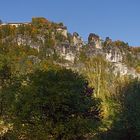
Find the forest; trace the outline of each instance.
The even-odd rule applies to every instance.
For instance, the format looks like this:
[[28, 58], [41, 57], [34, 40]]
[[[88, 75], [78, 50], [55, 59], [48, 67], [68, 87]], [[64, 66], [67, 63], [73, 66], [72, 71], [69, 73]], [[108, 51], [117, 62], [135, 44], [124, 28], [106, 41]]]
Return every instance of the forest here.
[[[29, 24], [22, 24], [17, 26], [7, 25], [0, 25], [0, 139], [3, 140], [140, 140], [140, 121], [139, 117], [140, 113], [140, 82], [139, 78], [128, 75], [116, 75], [113, 71], [112, 63], [109, 62], [100, 54], [88, 56], [86, 52], [89, 51], [89, 44], [83, 45], [76, 55], [74, 62], [70, 62], [60, 55], [61, 51], [56, 50], [64, 44], [67, 46], [69, 45], [70, 49], [75, 47], [73, 41], [72, 35], [68, 32], [66, 37], [62, 32], [58, 32], [58, 29], [65, 29], [63, 23], [57, 23], [51, 22], [44, 18], [40, 17], [41, 18], [33, 18]], [[103, 50], [111, 46], [113, 47], [120, 48], [122, 51], [126, 52], [123, 61], [127, 66], [135, 69], [138, 74], [140, 71], [140, 61], [138, 55], [140, 52], [140, 48], [134, 48], [121, 41], [112, 41], [108, 38], [103, 43]]]

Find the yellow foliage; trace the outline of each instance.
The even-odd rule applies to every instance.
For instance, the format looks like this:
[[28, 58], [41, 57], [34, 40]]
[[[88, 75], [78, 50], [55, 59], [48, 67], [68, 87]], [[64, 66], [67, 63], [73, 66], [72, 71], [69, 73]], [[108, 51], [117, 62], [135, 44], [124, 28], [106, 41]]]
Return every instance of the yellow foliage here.
[[136, 68], [136, 72], [139, 73], [140, 73], [140, 66], [137, 66]]

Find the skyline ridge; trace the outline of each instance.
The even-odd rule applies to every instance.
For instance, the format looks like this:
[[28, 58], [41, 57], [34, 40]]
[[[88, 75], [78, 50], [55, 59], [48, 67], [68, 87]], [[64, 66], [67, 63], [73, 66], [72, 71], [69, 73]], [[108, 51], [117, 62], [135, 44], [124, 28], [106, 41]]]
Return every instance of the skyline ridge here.
[[[122, 41], [126, 43], [129, 43], [127, 44], [131, 47], [140, 47], [140, 46], [132, 46], [128, 44], [130, 43], [123, 41], [125, 40], [118, 39], [114, 40], [110, 37], [112, 36], [107, 36], [104, 38], [103, 39], [100, 35], [93, 32], [89, 32], [88, 36], [87, 34], [87, 39], [84, 39], [83, 36], [80, 35], [77, 31], [71, 32], [69, 32], [69, 28], [67, 26], [67, 24], [66, 26], [63, 22], [59, 22], [59, 23], [63, 23], [64, 24], [64, 27], [66, 27], [68, 32], [69, 33], [73, 34], [74, 32], [78, 33], [81, 38], [82, 36], [82, 38], [84, 42], [88, 42], [88, 37], [90, 33], [95, 33], [93, 34], [99, 35], [100, 39], [104, 41], [106, 41], [104, 40], [108, 37], [113, 41]], [[32, 22], [32, 18], [44, 18], [48, 20], [49, 22], [53, 22], [56, 23], [54, 21], [50, 20], [45, 17], [34, 17], [36, 16], [32, 17], [30, 21], [19, 21], [5, 22], [3, 20], [1, 25], [5, 25], [16, 24], [30, 24]]]
[[104, 38], [108, 36], [112, 38], [112, 40], [123, 40], [124, 42], [128, 42], [130, 46], [140, 46], [140, 32], [139, 28], [140, 22], [139, 16], [140, 12], [139, 5], [140, 5], [140, 1], [136, 0], [122, 0], [124, 1], [118, 0], [110, 0], [106, 1], [102, 0], [92, 0], [84, 1], [86, 0], [80, 1], [81, 0], [73, 1], [75, 0], [68, 1], [62, 0], [58, 1], [52, 0], [35, 0], [37, 1], [29, 0], [31, 1], [23, 0], [20, 1], [16, 0], [10, 1], [6, 0], [1, 2], [0, 17], [3, 21], [9, 21], [7, 22], [17, 21], [15, 22], [22, 21], [29, 21], [33, 17], [39, 17], [41, 16], [46, 18], [55, 22], [63, 22], [68, 28], [70, 32], [77, 32], [86, 40], [89, 33], [91, 32], [95, 33]]

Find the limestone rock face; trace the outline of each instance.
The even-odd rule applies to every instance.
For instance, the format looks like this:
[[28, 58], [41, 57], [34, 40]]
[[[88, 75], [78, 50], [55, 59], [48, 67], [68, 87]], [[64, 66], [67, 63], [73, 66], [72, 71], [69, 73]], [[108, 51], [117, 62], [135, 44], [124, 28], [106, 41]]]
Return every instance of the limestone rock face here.
[[122, 62], [123, 59], [123, 55], [121, 51], [117, 48], [115, 48], [111, 46], [111, 47], [106, 48], [105, 51], [106, 59], [107, 61], [115, 63]]
[[84, 41], [83, 41], [82, 37], [80, 37], [78, 33], [74, 32], [72, 37], [73, 43], [73, 44], [75, 47], [76, 45], [78, 52], [80, 48], [84, 45]]
[[75, 55], [71, 52], [70, 52], [65, 55], [65, 59], [69, 61], [74, 62], [75, 58]]
[[57, 32], [60, 33], [67, 38], [67, 36], [68, 32], [66, 27], [61, 27], [57, 29]]
[[[1, 39], [3, 43], [8, 42], [17, 43], [17, 45], [29, 46], [34, 49], [38, 50], [39, 53], [42, 52], [42, 48], [47, 57], [55, 56], [55, 59], [61, 60], [65, 60], [61, 63], [66, 62], [65, 64], [69, 64], [69, 63], [73, 64], [78, 63], [77, 65], [83, 62], [78, 61], [80, 57], [80, 54], [83, 50], [83, 56], [88, 57], [101, 56], [109, 62], [114, 66], [114, 72], [115, 74], [126, 75], [130, 75], [134, 77], [139, 77], [140, 79], [140, 74], [136, 73], [135, 67], [132, 68], [128, 65], [129, 61], [138, 60], [139, 59], [140, 61], [140, 51], [133, 53], [132, 52], [129, 46], [124, 42], [119, 40], [115, 41], [113, 41], [108, 37], [103, 41], [98, 35], [94, 33], [90, 33], [88, 37], [88, 42], [85, 43], [82, 38], [77, 32], [72, 33], [74, 34], [68, 33], [67, 27], [62, 24], [57, 24], [50, 22], [44, 18], [34, 18], [33, 17], [32, 22], [26, 23], [12, 23], [4, 24], [0, 23], [0, 27], [8, 25], [16, 27], [18, 29], [21, 25], [26, 27], [28, 25], [33, 25], [33, 27], [38, 24], [42, 26], [36, 29], [37, 31], [35, 35], [35, 36], [28, 33], [29, 32], [22, 33], [22, 32], [15, 35], [15, 37], [11, 36], [5, 36], [7, 37]], [[29, 59], [33, 60], [34, 64], [38, 62], [38, 60], [32, 56], [30, 56]]]
[[128, 75], [134, 78], [140, 78], [140, 74], [138, 74], [134, 68], [128, 68], [125, 64], [118, 62], [120, 63], [114, 63], [114, 71], [115, 75], [119, 75], [118, 74], [122, 76], [123, 75]]
[[90, 33], [88, 39], [88, 44], [98, 49], [101, 49], [102, 47], [102, 42], [101, 38], [97, 35], [93, 33]]

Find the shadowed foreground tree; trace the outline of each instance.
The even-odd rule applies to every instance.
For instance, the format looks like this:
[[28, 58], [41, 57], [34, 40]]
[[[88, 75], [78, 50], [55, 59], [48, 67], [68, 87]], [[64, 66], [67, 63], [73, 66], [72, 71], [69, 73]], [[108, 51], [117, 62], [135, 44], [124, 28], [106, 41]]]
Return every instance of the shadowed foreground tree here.
[[90, 133], [93, 133], [96, 129], [99, 122], [99, 104], [100, 104], [98, 100], [91, 97], [93, 89], [89, 87], [87, 81], [80, 75], [69, 70], [63, 69], [65, 70], [60, 70], [56, 71], [52, 70], [47, 71], [37, 71], [34, 73], [29, 75], [22, 81], [18, 84], [14, 85], [14, 84], [10, 87], [8, 92], [14, 95], [11, 97], [15, 97], [11, 103], [11, 114], [10, 118], [14, 128], [5, 135], [10, 136], [10, 139], [22, 139], [27, 140], [31, 139], [36, 140], [79, 140], [85, 139], [85, 134], [86, 136]]

